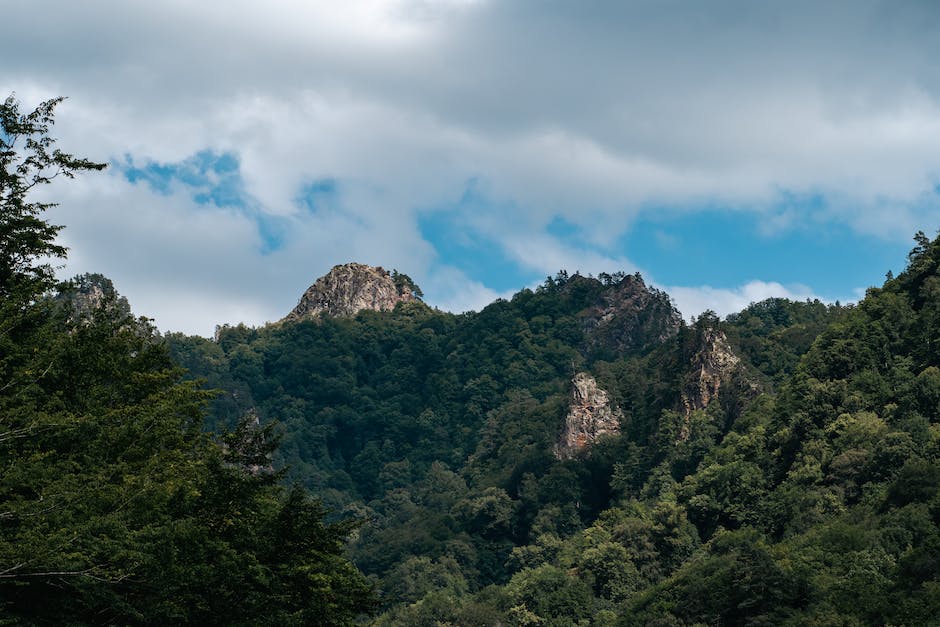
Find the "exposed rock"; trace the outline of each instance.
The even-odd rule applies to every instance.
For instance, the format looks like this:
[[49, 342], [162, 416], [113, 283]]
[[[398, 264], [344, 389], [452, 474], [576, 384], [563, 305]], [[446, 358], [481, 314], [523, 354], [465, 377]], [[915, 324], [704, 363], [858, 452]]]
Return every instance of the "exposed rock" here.
[[689, 438], [689, 418], [694, 411], [706, 409], [718, 396], [721, 388], [729, 383], [741, 364], [740, 358], [735, 355], [725, 333], [714, 327], [706, 326], [702, 330], [698, 349], [691, 360], [689, 373], [685, 379], [681, 395], [681, 408], [684, 415], [684, 421], [679, 434], [679, 441]]
[[595, 379], [584, 371], [575, 375], [572, 381], [573, 386], [569, 412], [566, 418], [564, 429], [554, 451], [557, 459], [570, 459], [576, 456], [597, 441], [602, 435], [619, 435], [623, 416], [621, 409], [611, 406], [607, 392], [597, 386]]
[[97, 316], [105, 315], [114, 320], [120, 320], [131, 317], [131, 310], [126, 298], [118, 294], [111, 280], [100, 274], [95, 273], [76, 276], [68, 283], [53, 297], [53, 301], [60, 307], [64, 308], [68, 316], [69, 325], [79, 326], [91, 324], [92, 320]]
[[[618, 275], [621, 279], [603, 291], [597, 303], [580, 314], [589, 352], [610, 352], [614, 355], [621, 355], [632, 350], [642, 350], [650, 345], [660, 343], [676, 335], [681, 325], [681, 317], [666, 293], [647, 286], [638, 273], [633, 275]], [[608, 280], [617, 278], [601, 275]]]
[[319, 317], [323, 315], [338, 316], [352, 316], [363, 310], [381, 311], [394, 309], [397, 303], [417, 300], [421, 293], [408, 276], [396, 273], [392, 274], [380, 267], [374, 267], [357, 263], [348, 263], [335, 266], [327, 274], [320, 278], [304, 293], [296, 307], [286, 316], [285, 320], [296, 320]]

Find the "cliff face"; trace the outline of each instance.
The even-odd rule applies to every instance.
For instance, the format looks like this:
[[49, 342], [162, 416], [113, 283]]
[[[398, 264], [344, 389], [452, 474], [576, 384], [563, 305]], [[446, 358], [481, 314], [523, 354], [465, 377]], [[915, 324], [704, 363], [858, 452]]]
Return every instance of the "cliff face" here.
[[419, 292], [410, 279], [403, 275], [393, 275], [382, 268], [356, 263], [349, 263], [335, 266], [325, 275], [317, 280], [303, 295], [298, 304], [284, 319], [288, 321], [319, 317], [323, 315], [338, 316], [352, 316], [363, 310], [381, 311], [393, 309], [398, 302], [408, 302], [418, 299], [414, 292]]
[[575, 375], [572, 381], [573, 386], [569, 412], [566, 418], [564, 429], [554, 451], [557, 459], [571, 459], [589, 447], [602, 436], [619, 434], [623, 417], [622, 410], [611, 406], [607, 392], [597, 386], [595, 379], [586, 373], [582, 372]]
[[587, 348], [589, 352], [602, 351], [620, 355], [633, 350], [641, 350], [651, 345], [660, 343], [676, 335], [681, 324], [681, 316], [665, 293], [647, 286], [641, 277], [637, 274], [624, 276], [619, 282], [604, 290], [597, 302], [581, 313], [581, 319], [586, 335]]
[[706, 327], [702, 332], [699, 348], [691, 360], [689, 372], [685, 379], [681, 395], [681, 407], [685, 420], [679, 435], [680, 441], [689, 437], [689, 417], [694, 411], [706, 409], [718, 396], [722, 386], [727, 386], [741, 365], [741, 359], [734, 353], [725, 333], [716, 328]]

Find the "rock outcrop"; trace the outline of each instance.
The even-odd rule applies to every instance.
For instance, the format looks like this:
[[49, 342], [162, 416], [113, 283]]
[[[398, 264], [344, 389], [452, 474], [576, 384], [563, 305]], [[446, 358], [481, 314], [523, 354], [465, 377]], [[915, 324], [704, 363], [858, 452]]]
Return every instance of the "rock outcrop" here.
[[126, 298], [118, 294], [111, 280], [100, 274], [92, 273], [74, 277], [65, 287], [52, 298], [53, 302], [66, 310], [70, 324], [76, 326], [90, 324], [96, 316], [107, 316], [114, 320], [128, 319], [132, 317], [130, 306]]
[[565, 421], [564, 429], [554, 451], [557, 459], [572, 459], [596, 442], [602, 436], [620, 434], [623, 413], [620, 408], [612, 407], [606, 391], [598, 387], [596, 380], [584, 371], [575, 375], [572, 381], [573, 387], [569, 411]]
[[380, 267], [374, 267], [357, 263], [349, 263], [335, 266], [325, 275], [317, 280], [302, 296], [297, 306], [285, 317], [285, 321], [315, 318], [325, 315], [336, 316], [352, 316], [363, 310], [383, 311], [393, 309], [400, 302], [409, 302], [417, 300], [420, 296], [420, 291], [407, 275], [389, 272]]
[[722, 387], [728, 385], [741, 366], [741, 359], [735, 355], [725, 333], [715, 327], [706, 327], [701, 330], [701, 335], [698, 349], [691, 358], [689, 374], [685, 378], [681, 395], [681, 409], [684, 417], [684, 421], [679, 433], [679, 440], [686, 440], [689, 435], [689, 418], [694, 411], [706, 409], [718, 396]]
[[[585, 333], [588, 353], [608, 353], [612, 356], [619, 356], [631, 351], [641, 350], [674, 337], [681, 326], [681, 317], [666, 293], [647, 286], [639, 274], [631, 275], [620, 275], [620, 280], [605, 289], [595, 304], [581, 312], [580, 317]], [[577, 280], [591, 280], [577, 277], [568, 282], [575, 285]], [[617, 278], [602, 275], [610, 279]]]

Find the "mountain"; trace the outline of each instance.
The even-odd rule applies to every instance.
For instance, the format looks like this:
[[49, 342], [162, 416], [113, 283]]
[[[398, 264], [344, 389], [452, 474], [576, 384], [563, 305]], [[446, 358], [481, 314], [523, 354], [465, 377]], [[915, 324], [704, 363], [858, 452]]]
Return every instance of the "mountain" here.
[[356, 263], [349, 263], [335, 266], [325, 275], [316, 280], [301, 297], [299, 303], [284, 319], [290, 321], [319, 317], [323, 315], [338, 316], [351, 316], [363, 310], [379, 311], [392, 310], [399, 303], [406, 303], [420, 300], [420, 290], [407, 275], [400, 274], [396, 271], [390, 273], [382, 268]]
[[336, 294], [344, 304], [374, 272], [337, 274], [315, 291], [320, 313], [260, 328], [225, 327], [214, 341], [174, 335], [165, 338], [175, 359], [223, 390], [210, 411], [210, 422], [220, 428], [252, 414], [281, 434], [273, 464], [317, 495], [336, 515], [365, 521], [348, 550], [355, 564], [378, 583], [383, 605], [375, 624], [687, 624], [926, 623], [934, 615], [940, 535], [937, 355], [930, 349], [940, 328], [940, 243], [919, 240], [908, 270], [853, 307], [770, 298], [722, 320], [709, 312], [686, 324], [666, 294], [648, 287], [639, 275], [558, 275], [476, 312], [458, 315], [433, 310], [414, 300], [375, 307], [333, 306], [323, 294]]
[[57, 99], [24, 116], [10, 98], [2, 106], [4, 166], [0, 247], [0, 592], [0, 622], [12, 624], [634, 625], [931, 625], [940, 614], [940, 240], [918, 233], [905, 270], [850, 306], [768, 299], [721, 320], [709, 311], [686, 324], [667, 295], [624, 273], [594, 277], [563, 273], [476, 312], [456, 315], [428, 308], [408, 275], [359, 264], [339, 265], [313, 284], [286, 319], [260, 328], [222, 326], [214, 339], [158, 334], [146, 318], [136, 318], [107, 278], [90, 274], [60, 285], [48, 260], [66, 252], [41, 214], [51, 205], [27, 200], [50, 167], [65, 174], [105, 167], [61, 153], [47, 136]]
[[366, 521], [348, 550], [354, 563], [377, 582], [383, 601], [377, 625], [930, 624], [940, 613], [940, 250], [940, 242], [918, 234], [907, 269], [850, 306], [768, 299], [721, 320], [709, 312], [685, 324], [666, 294], [647, 287], [639, 275], [558, 275], [476, 312], [454, 315], [411, 303], [256, 328], [225, 328], [216, 342], [169, 337], [170, 348], [180, 362], [206, 367], [193, 373], [229, 386], [216, 403], [219, 425], [251, 410], [283, 436], [274, 462], [340, 514]]
[[[568, 293], [580, 290], [598, 293], [592, 302], [586, 302], [586, 307], [578, 313], [585, 331], [584, 351], [594, 355], [616, 356], [645, 349], [668, 340], [676, 335], [681, 325], [681, 316], [666, 293], [647, 286], [639, 273], [632, 275], [618, 273], [613, 275], [603, 274], [596, 279], [575, 275], [565, 282], [564, 289]], [[598, 292], [597, 283], [604, 288]]]

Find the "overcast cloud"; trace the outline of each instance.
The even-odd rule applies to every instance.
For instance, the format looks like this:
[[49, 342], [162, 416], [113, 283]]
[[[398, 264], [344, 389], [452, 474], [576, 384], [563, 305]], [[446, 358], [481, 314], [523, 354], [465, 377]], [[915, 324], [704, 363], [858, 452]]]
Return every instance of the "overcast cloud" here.
[[[33, 107], [42, 98], [66, 95], [55, 130], [64, 149], [113, 164], [109, 171], [56, 189], [64, 238], [72, 251], [66, 272], [99, 271], [111, 276], [138, 312], [154, 316], [162, 329], [210, 333], [214, 323], [275, 320], [288, 311], [308, 284], [334, 264], [352, 260], [397, 268], [414, 276], [433, 305], [456, 310], [478, 308], [506, 291], [440, 252], [420, 228], [426, 217], [456, 211], [468, 189], [478, 187], [489, 201], [460, 223], [492, 243], [520, 276], [544, 276], [564, 267], [585, 272], [640, 270], [658, 285], [656, 267], [638, 267], [621, 238], [635, 223], [658, 213], [703, 213], [719, 207], [761, 216], [763, 236], [809, 225], [834, 225], [896, 245], [921, 228], [933, 234], [940, 224], [940, 5], [930, 1], [758, 2], [406, 0], [163, 2], [33, 0], [3, 7], [0, 88]], [[708, 307], [725, 314], [766, 295], [814, 296], [811, 276], [796, 286], [743, 272], [735, 286], [688, 285], [669, 288], [687, 316]], [[174, 180], [161, 185], [127, 176], [130, 169], [181, 164], [201, 154], [230, 155], [237, 170], [223, 182]], [[199, 193], [222, 187], [229, 197], [207, 201]], [[551, 229], [561, 222], [578, 235], [572, 239]]]

